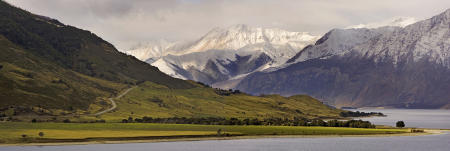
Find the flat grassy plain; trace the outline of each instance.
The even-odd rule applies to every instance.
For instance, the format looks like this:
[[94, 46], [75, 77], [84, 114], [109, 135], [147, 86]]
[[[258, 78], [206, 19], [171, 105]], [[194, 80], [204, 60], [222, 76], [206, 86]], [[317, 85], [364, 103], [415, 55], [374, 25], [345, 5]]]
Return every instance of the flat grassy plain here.
[[[180, 138], [217, 137], [217, 132], [220, 128], [223, 134], [228, 134], [232, 136], [247, 136], [270, 135], [364, 135], [408, 133], [408, 129], [375, 129], [353, 128], [323, 127], [279, 126], [235, 126], [213, 125], [172, 124], [127, 123], [88, 123], [84, 124], [80, 123], [34, 123], [8, 122], [6, 123], [0, 123], [0, 143], [5, 144], [30, 143], [51, 143], [103, 141], [147, 140]], [[44, 136], [40, 137], [38, 132], [43, 132]], [[21, 136], [26, 134], [26, 138]]]

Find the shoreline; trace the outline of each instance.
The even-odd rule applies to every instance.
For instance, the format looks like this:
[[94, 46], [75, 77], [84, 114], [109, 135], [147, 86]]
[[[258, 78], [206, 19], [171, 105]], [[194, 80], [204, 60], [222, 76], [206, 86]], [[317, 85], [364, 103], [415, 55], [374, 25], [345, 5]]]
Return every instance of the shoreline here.
[[[78, 145], [103, 144], [116, 144], [139, 143], [148, 143], [171, 142], [194, 141], [201, 141], [224, 140], [228, 140], [251, 139], [255, 139], [278, 138], [323, 138], [346, 137], [388, 137], [411, 136], [436, 135], [445, 134], [443, 133], [449, 130], [425, 129], [425, 132], [421, 133], [409, 133], [387, 134], [383, 134], [349, 135], [252, 135], [236, 136], [220, 137], [214, 136], [194, 137], [188, 138], [190, 137], [182, 138], [184, 137], [176, 138], [159, 138], [161, 139], [155, 138], [151, 139], [131, 140], [107, 141], [109, 140], [101, 141], [97, 141], [75, 142], [60, 142], [38, 143], [30, 143], [8, 144], [0, 144], [0, 147], [19, 146], [55, 146]], [[118, 136], [117, 139], [121, 139]]]

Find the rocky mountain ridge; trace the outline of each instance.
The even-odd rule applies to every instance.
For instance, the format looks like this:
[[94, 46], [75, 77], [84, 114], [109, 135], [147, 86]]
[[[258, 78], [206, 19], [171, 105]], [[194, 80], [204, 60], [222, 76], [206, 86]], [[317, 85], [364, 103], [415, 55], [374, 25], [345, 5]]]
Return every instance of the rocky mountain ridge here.
[[441, 108], [450, 103], [450, 97], [447, 92], [450, 88], [449, 60], [450, 46], [450, 23], [449, 19], [450, 9], [432, 18], [403, 27], [383, 27], [372, 29], [363, 28], [357, 29], [334, 29], [326, 34], [314, 44], [305, 48], [288, 61], [288, 64], [274, 70], [251, 74], [241, 81], [235, 88], [255, 94], [280, 93], [284, 95], [303, 94], [308, 94], [326, 101], [337, 106], [371, 107], [386, 106], [405, 108]]

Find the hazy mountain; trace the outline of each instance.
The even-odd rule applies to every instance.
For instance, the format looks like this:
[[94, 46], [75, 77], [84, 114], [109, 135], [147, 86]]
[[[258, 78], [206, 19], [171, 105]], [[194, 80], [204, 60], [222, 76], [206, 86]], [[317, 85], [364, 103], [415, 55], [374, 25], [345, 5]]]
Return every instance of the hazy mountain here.
[[259, 71], [271, 67], [275, 67], [283, 64], [305, 46], [314, 42], [319, 37], [303, 32], [291, 32], [274, 28], [264, 28], [250, 27], [246, 25], [236, 25], [225, 29], [219, 28], [215, 28], [199, 39], [192, 42], [184, 42], [170, 43], [164, 42], [150, 43], [147, 45], [138, 46], [133, 49], [126, 52], [150, 63], [171, 76], [183, 79], [190, 79], [210, 84], [238, 77], [242, 77], [255, 71]]
[[353, 106], [357, 107], [372, 106], [388, 106], [404, 108], [440, 108], [450, 104], [450, 59], [450, 20], [450, 9], [436, 16], [404, 27], [391, 27], [347, 29], [333, 29], [322, 37], [313, 45], [306, 47], [289, 60], [287, 64], [275, 69], [264, 72], [255, 73], [248, 76], [238, 84], [237, 88], [254, 94], [267, 93], [280, 93], [284, 95], [301, 94], [308, 94], [325, 100], [338, 106]]

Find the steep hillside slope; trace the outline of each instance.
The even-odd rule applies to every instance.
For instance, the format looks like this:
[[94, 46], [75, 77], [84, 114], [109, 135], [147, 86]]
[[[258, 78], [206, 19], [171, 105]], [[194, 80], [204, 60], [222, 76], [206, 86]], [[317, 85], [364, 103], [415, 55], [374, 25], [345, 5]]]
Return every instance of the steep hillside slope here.
[[36, 107], [46, 109], [54, 109], [71, 110], [82, 109], [86, 110], [88, 106], [101, 96], [108, 96], [113, 94], [127, 85], [112, 82], [91, 77], [60, 67], [56, 64], [35, 56], [29, 53], [22, 48], [15, 45], [0, 34], [0, 47], [1, 51], [0, 58], [0, 106], [2, 111], [10, 107]]
[[450, 103], [450, 70], [449, 66], [450, 54], [450, 9], [429, 19], [412, 24], [403, 28], [395, 27], [384, 27], [373, 29], [338, 29], [332, 30], [316, 42], [316, 44], [305, 48], [294, 57], [288, 61], [289, 63], [286, 67], [271, 72], [257, 73], [249, 76], [238, 85], [237, 89], [256, 94], [265, 93], [280, 93], [284, 95], [307, 94], [339, 106], [352, 106], [356, 107], [375, 106], [386, 106], [402, 108], [443, 108]]
[[105, 41], [88, 31], [83, 30], [67, 25], [62, 24], [56, 20], [41, 16], [35, 15], [12, 6], [2, 1], [0, 4], [0, 34], [15, 44], [22, 47], [29, 52], [35, 55], [56, 63], [62, 67], [69, 69], [91, 76], [113, 81], [126, 83], [135, 82], [141, 80], [147, 80], [166, 85], [175, 88], [186, 88], [191, 86], [187, 83], [167, 76], [161, 72], [156, 68], [146, 64], [138, 60], [131, 56], [128, 56], [118, 51], [109, 43]]
[[0, 76], [1, 80], [0, 105], [1, 110], [6, 110], [10, 107], [21, 108], [16, 111], [29, 111], [31, 107], [76, 111], [78, 109], [87, 110], [90, 104], [94, 103], [98, 97], [104, 97], [113, 95], [128, 84], [132, 84], [142, 81], [150, 81], [173, 88], [192, 88], [193, 85], [185, 81], [167, 76], [156, 68], [118, 51], [110, 44], [90, 32], [60, 23], [56, 20], [30, 13], [0, 1]]

